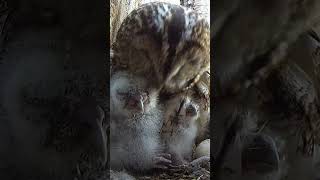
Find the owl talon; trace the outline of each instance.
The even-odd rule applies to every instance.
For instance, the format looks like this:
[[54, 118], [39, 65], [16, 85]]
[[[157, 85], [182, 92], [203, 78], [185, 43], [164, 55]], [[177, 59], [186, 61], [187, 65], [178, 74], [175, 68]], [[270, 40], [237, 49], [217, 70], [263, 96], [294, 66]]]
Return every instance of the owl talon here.
[[206, 156], [205, 156], [198, 158], [194, 160], [190, 163], [190, 167], [194, 170], [198, 169], [203, 168], [209, 169], [210, 167], [210, 157]]
[[188, 170], [190, 165], [188, 164], [183, 164], [179, 165], [171, 165], [170, 168], [170, 172], [173, 173], [178, 173], [183, 172]]
[[157, 156], [162, 157], [167, 159], [171, 159], [171, 154], [167, 153], [161, 153]]
[[170, 154], [162, 153], [160, 154], [154, 158], [155, 166], [156, 169], [168, 169], [172, 163], [173, 162], [169, 159], [171, 159], [171, 155]]

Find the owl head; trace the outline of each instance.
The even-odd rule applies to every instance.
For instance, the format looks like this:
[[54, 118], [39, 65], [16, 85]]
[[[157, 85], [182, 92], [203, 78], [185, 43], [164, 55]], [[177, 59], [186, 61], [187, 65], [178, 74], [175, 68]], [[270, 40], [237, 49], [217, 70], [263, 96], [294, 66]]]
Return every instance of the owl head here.
[[176, 109], [176, 115], [177, 119], [181, 119], [185, 122], [189, 122], [190, 123], [195, 122], [198, 117], [199, 119], [199, 105], [197, 104], [188, 97], [184, 97], [186, 98], [183, 98], [180, 104], [178, 109]]
[[157, 98], [155, 94], [154, 94], [148, 89], [146, 87], [145, 81], [143, 81], [143, 78], [135, 77], [125, 72], [118, 72], [111, 78], [110, 89], [111, 87], [110, 96], [111, 99], [110, 104], [111, 112], [115, 113], [119, 115], [123, 115], [126, 117], [131, 117], [135, 116], [149, 113], [151, 109], [155, 107], [157, 102]]
[[185, 93], [181, 93], [183, 94], [176, 95], [175, 97], [171, 98], [164, 103], [165, 111], [164, 118], [164, 123], [163, 132], [173, 132], [186, 129], [189, 128], [191, 124], [195, 123], [195, 121], [199, 118], [200, 114], [200, 109], [198, 104], [190, 97], [185, 95]]

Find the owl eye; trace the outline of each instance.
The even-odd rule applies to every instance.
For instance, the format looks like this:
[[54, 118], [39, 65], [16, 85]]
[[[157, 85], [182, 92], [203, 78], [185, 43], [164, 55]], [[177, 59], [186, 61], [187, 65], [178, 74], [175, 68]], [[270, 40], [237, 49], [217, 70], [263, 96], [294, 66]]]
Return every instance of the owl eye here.
[[129, 95], [129, 94], [130, 93], [126, 92], [117, 91], [117, 95], [123, 97], [125, 97]]

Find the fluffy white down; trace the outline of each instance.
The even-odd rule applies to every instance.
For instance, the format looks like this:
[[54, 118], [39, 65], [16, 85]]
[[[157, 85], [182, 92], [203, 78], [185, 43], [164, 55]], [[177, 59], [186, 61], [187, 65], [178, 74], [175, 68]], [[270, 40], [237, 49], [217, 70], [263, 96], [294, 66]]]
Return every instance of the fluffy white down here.
[[127, 173], [128, 172], [122, 171], [112, 171], [111, 169], [110, 174], [110, 180], [135, 180], [135, 178]]
[[[162, 113], [160, 107], [156, 104], [157, 101], [151, 102], [152, 105], [141, 115], [130, 118], [121, 115], [122, 106], [118, 107], [122, 103], [115, 103], [120, 101], [116, 99], [114, 95], [117, 88], [134, 88], [141, 85], [142, 82], [137, 78], [129, 79], [125, 74], [118, 74], [111, 79], [111, 96], [110, 127], [110, 139], [111, 169], [126, 169], [140, 171], [148, 170], [154, 166], [153, 158], [161, 151], [160, 138], [160, 129], [162, 125]], [[156, 100], [157, 95], [153, 97], [149, 97]], [[127, 86], [128, 83], [134, 86]]]

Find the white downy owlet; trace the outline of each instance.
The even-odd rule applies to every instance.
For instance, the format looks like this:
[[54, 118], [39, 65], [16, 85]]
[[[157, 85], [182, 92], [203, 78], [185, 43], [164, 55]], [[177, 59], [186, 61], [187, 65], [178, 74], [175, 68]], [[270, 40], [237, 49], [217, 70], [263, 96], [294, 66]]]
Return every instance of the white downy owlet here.
[[110, 104], [110, 147], [111, 169], [116, 170], [126, 169], [126, 170], [131, 171], [144, 172], [156, 168], [161, 168], [172, 162], [162, 152], [163, 149], [160, 140], [160, 130], [162, 126], [162, 113], [157, 101], [158, 96], [157, 91], [151, 92], [153, 91], [146, 90], [146, 85], [144, 79], [129, 74], [125, 72], [118, 72], [111, 77]]
[[179, 165], [182, 164], [186, 164], [191, 161], [193, 147], [197, 133], [198, 129], [196, 122], [199, 116], [199, 106], [189, 97], [185, 96], [182, 94], [170, 100], [165, 103], [165, 107], [167, 107], [167, 111], [165, 113], [165, 120], [164, 125], [162, 131], [162, 136], [163, 140], [166, 144], [167, 150], [173, 157], [174, 163]]
[[193, 147], [197, 141], [203, 141], [206, 137], [208, 129], [209, 119], [209, 108], [210, 104], [209, 100], [210, 92], [210, 74], [206, 71], [194, 87], [182, 93], [174, 95], [174, 96], [167, 100], [164, 100], [164, 107], [166, 107], [164, 119], [164, 124], [162, 130], [162, 135], [163, 139], [167, 146], [168, 150], [173, 156], [173, 160], [175, 160], [177, 164], [183, 164], [191, 160]]

